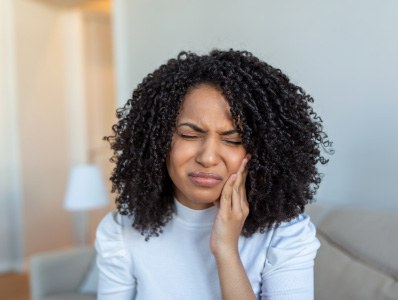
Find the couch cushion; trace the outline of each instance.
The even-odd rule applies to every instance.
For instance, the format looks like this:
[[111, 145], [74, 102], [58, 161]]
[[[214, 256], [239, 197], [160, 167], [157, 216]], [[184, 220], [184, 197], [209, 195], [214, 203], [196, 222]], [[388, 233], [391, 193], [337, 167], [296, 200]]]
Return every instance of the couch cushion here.
[[326, 216], [323, 221], [318, 224], [318, 231], [332, 243], [337, 247], [344, 250], [348, 255], [368, 265], [372, 268], [379, 270], [398, 280], [398, 211], [392, 212], [360, 209], [356, 208], [339, 208]]
[[354, 258], [344, 250], [324, 238], [322, 234], [318, 232], [318, 237], [322, 245], [318, 252], [315, 263], [315, 299], [320, 300], [328, 300], [332, 299], [341, 300], [373, 300], [378, 299], [389, 300], [398, 299], [398, 284], [397, 280], [377, 269], [373, 268], [367, 264]]
[[43, 300], [95, 300], [97, 296], [93, 295], [86, 295], [74, 293], [65, 293], [63, 294], [52, 295], [44, 297], [43, 296]]

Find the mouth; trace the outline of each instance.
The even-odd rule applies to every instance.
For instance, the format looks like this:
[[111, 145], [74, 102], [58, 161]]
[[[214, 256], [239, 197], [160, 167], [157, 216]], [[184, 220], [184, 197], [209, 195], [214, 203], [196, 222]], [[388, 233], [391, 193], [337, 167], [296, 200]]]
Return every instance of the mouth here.
[[194, 171], [195, 172], [190, 172], [188, 175], [189, 178], [195, 185], [203, 187], [212, 187], [222, 182], [222, 177], [218, 175], [217, 174], [204, 172]]

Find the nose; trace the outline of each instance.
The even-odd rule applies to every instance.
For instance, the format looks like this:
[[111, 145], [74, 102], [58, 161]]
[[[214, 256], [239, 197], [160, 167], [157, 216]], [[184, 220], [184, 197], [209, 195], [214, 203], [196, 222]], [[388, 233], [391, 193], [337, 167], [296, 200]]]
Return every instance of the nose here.
[[198, 150], [197, 154], [195, 158], [196, 162], [206, 168], [211, 167], [217, 165], [220, 161], [219, 145], [216, 139], [208, 138], [203, 141], [203, 142]]

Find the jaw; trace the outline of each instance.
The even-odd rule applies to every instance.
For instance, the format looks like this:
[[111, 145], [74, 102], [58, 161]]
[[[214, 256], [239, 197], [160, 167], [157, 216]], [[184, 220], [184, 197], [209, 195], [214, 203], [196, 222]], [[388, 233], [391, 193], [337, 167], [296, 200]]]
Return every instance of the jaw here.
[[175, 196], [179, 202], [191, 208], [196, 209], [204, 209], [213, 206], [215, 201], [219, 200], [221, 193], [221, 189], [218, 187], [207, 188], [201, 187], [191, 186], [187, 186], [185, 193], [182, 191], [175, 187]]

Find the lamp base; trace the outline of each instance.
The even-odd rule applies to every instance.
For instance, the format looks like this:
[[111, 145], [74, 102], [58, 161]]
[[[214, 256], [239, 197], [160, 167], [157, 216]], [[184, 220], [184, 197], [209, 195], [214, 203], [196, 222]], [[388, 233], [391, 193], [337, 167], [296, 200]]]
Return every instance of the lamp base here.
[[74, 211], [72, 212], [73, 226], [73, 237], [75, 245], [82, 246], [87, 246], [88, 244], [88, 237], [89, 231], [88, 233], [89, 221], [89, 215], [88, 211]]

